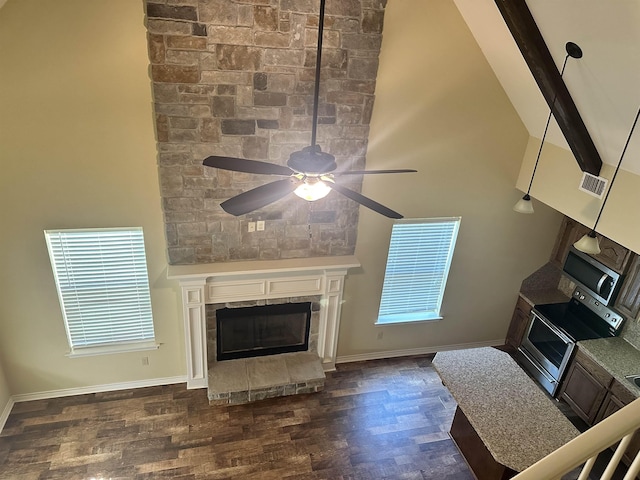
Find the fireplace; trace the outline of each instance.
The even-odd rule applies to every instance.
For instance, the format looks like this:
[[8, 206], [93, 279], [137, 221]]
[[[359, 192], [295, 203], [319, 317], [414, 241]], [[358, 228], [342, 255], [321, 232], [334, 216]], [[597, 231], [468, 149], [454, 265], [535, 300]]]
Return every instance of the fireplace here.
[[[309, 352], [313, 352], [320, 361], [324, 370], [333, 370], [335, 366], [344, 282], [348, 270], [361, 267], [359, 261], [354, 256], [340, 256], [270, 261], [228, 262], [213, 264], [187, 265], [169, 265], [167, 271], [168, 279], [178, 281], [181, 289], [188, 388], [207, 388], [209, 379], [208, 365], [212, 351], [208, 348], [207, 319], [209, 311], [232, 306], [236, 308], [247, 306], [246, 302], [277, 304], [312, 301], [312, 313]], [[264, 359], [276, 358], [280, 356], [269, 356]], [[231, 360], [219, 364], [232, 364]]]
[[302, 351], [308, 350], [311, 318], [311, 302], [304, 302], [234, 308], [221, 308], [216, 311], [216, 358], [219, 361]]

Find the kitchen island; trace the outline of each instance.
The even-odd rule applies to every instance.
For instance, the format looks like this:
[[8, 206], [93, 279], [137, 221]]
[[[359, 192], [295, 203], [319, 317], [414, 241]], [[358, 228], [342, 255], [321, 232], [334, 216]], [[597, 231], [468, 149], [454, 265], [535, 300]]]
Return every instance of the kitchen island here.
[[433, 361], [434, 366], [458, 405], [450, 433], [478, 480], [507, 479], [528, 467], [577, 436], [579, 432], [560, 411], [554, 403], [507, 353], [488, 347], [437, 353]]

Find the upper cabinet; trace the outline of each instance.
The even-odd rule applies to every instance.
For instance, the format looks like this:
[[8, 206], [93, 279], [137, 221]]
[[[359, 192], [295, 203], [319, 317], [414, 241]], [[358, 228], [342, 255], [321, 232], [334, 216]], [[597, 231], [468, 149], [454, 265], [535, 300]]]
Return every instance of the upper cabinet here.
[[[551, 258], [551, 262], [562, 268], [570, 247], [584, 235], [590, 232], [589, 228], [572, 219], [565, 217], [558, 234]], [[600, 242], [601, 253], [593, 257], [611, 269], [619, 273], [624, 274], [633, 256], [633, 252], [611, 240], [598, 234], [597, 236]]]
[[562, 269], [571, 245], [580, 238], [579, 232], [579, 228], [584, 226], [577, 222], [565, 216], [558, 233], [551, 257], [550, 262]]
[[640, 313], [640, 256], [635, 255], [629, 268], [625, 279], [619, 293], [614, 307], [621, 313], [629, 318], [637, 319]]
[[[598, 235], [600, 242], [601, 254], [593, 256], [598, 260], [613, 270], [621, 274], [625, 273], [628, 265], [633, 254], [633, 252], [605, 237]], [[588, 233], [590, 229], [586, 229], [583, 233]]]

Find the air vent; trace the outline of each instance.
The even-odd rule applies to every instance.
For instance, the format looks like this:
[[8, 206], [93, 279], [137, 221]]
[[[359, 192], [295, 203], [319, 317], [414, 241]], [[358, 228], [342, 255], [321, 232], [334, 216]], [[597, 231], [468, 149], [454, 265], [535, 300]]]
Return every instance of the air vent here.
[[583, 172], [583, 176], [579, 188], [579, 190], [583, 191], [595, 197], [602, 198], [605, 191], [608, 180], [605, 178], [593, 175], [587, 172]]

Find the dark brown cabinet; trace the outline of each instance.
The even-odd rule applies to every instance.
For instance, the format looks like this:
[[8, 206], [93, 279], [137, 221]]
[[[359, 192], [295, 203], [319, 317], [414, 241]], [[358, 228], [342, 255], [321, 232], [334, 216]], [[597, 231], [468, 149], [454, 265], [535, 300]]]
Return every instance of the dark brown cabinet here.
[[[560, 267], [564, 265], [565, 260], [570, 247], [584, 235], [590, 232], [589, 228], [572, 219], [565, 217], [559, 231], [553, 251], [552, 250], [551, 262]], [[593, 257], [611, 269], [619, 273], [625, 273], [628, 266], [633, 255], [631, 251], [611, 240], [598, 234], [597, 236], [600, 242], [601, 253]]]
[[[577, 349], [577, 353], [568, 371], [560, 391], [559, 397], [568, 403], [574, 412], [590, 425], [595, 424], [619, 410], [636, 399], [634, 395], [603, 368]], [[634, 459], [640, 448], [640, 434], [636, 433], [625, 453], [624, 459], [627, 464]]]
[[585, 421], [590, 424], [594, 424], [613, 378], [609, 373], [578, 350], [576, 355], [568, 370], [564, 381], [562, 384], [559, 396]]
[[581, 233], [586, 227], [579, 223], [567, 217], [565, 217], [560, 227], [551, 257], [551, 262], [560, 268], [562, 268], [566, 259], [570, 247], [582, 236]]
[[[614, 379], [606, 396], [603, 402], [595, 422], [600, 421], [611, 415], [621, 409], [628, 404], [635, 400], [635, 396], [630, 393], [621, 383]], [[627, 464], [630, 464], [640, 450], [640, 434], [636, 430], [636, 434], [625, 452], [624, 459]]]
[[609, 416], [624, 407], [625, 405], [623, 402], [610, 392], [608, 392], [603, 401], [600, 410], [596, 419], [596, 423]]
[[532, 306], [521, 296], [519, 296], [517, 301], [506, 338], [507, 345], [517, 348], [521, 343], [525, 331], [527, 327]]
[[635, 255], [628, 270], [627, 274], [617, 298], [615, 308], [628, 318], [637, 319], [640, 313], [640, 256]]
[[598, 260], [613, 270], [619, 273], [625, 273], [633, 253], [626, 248], [607, 238], [598, 235], [600, 242], [601, 253], [593, 257]]

